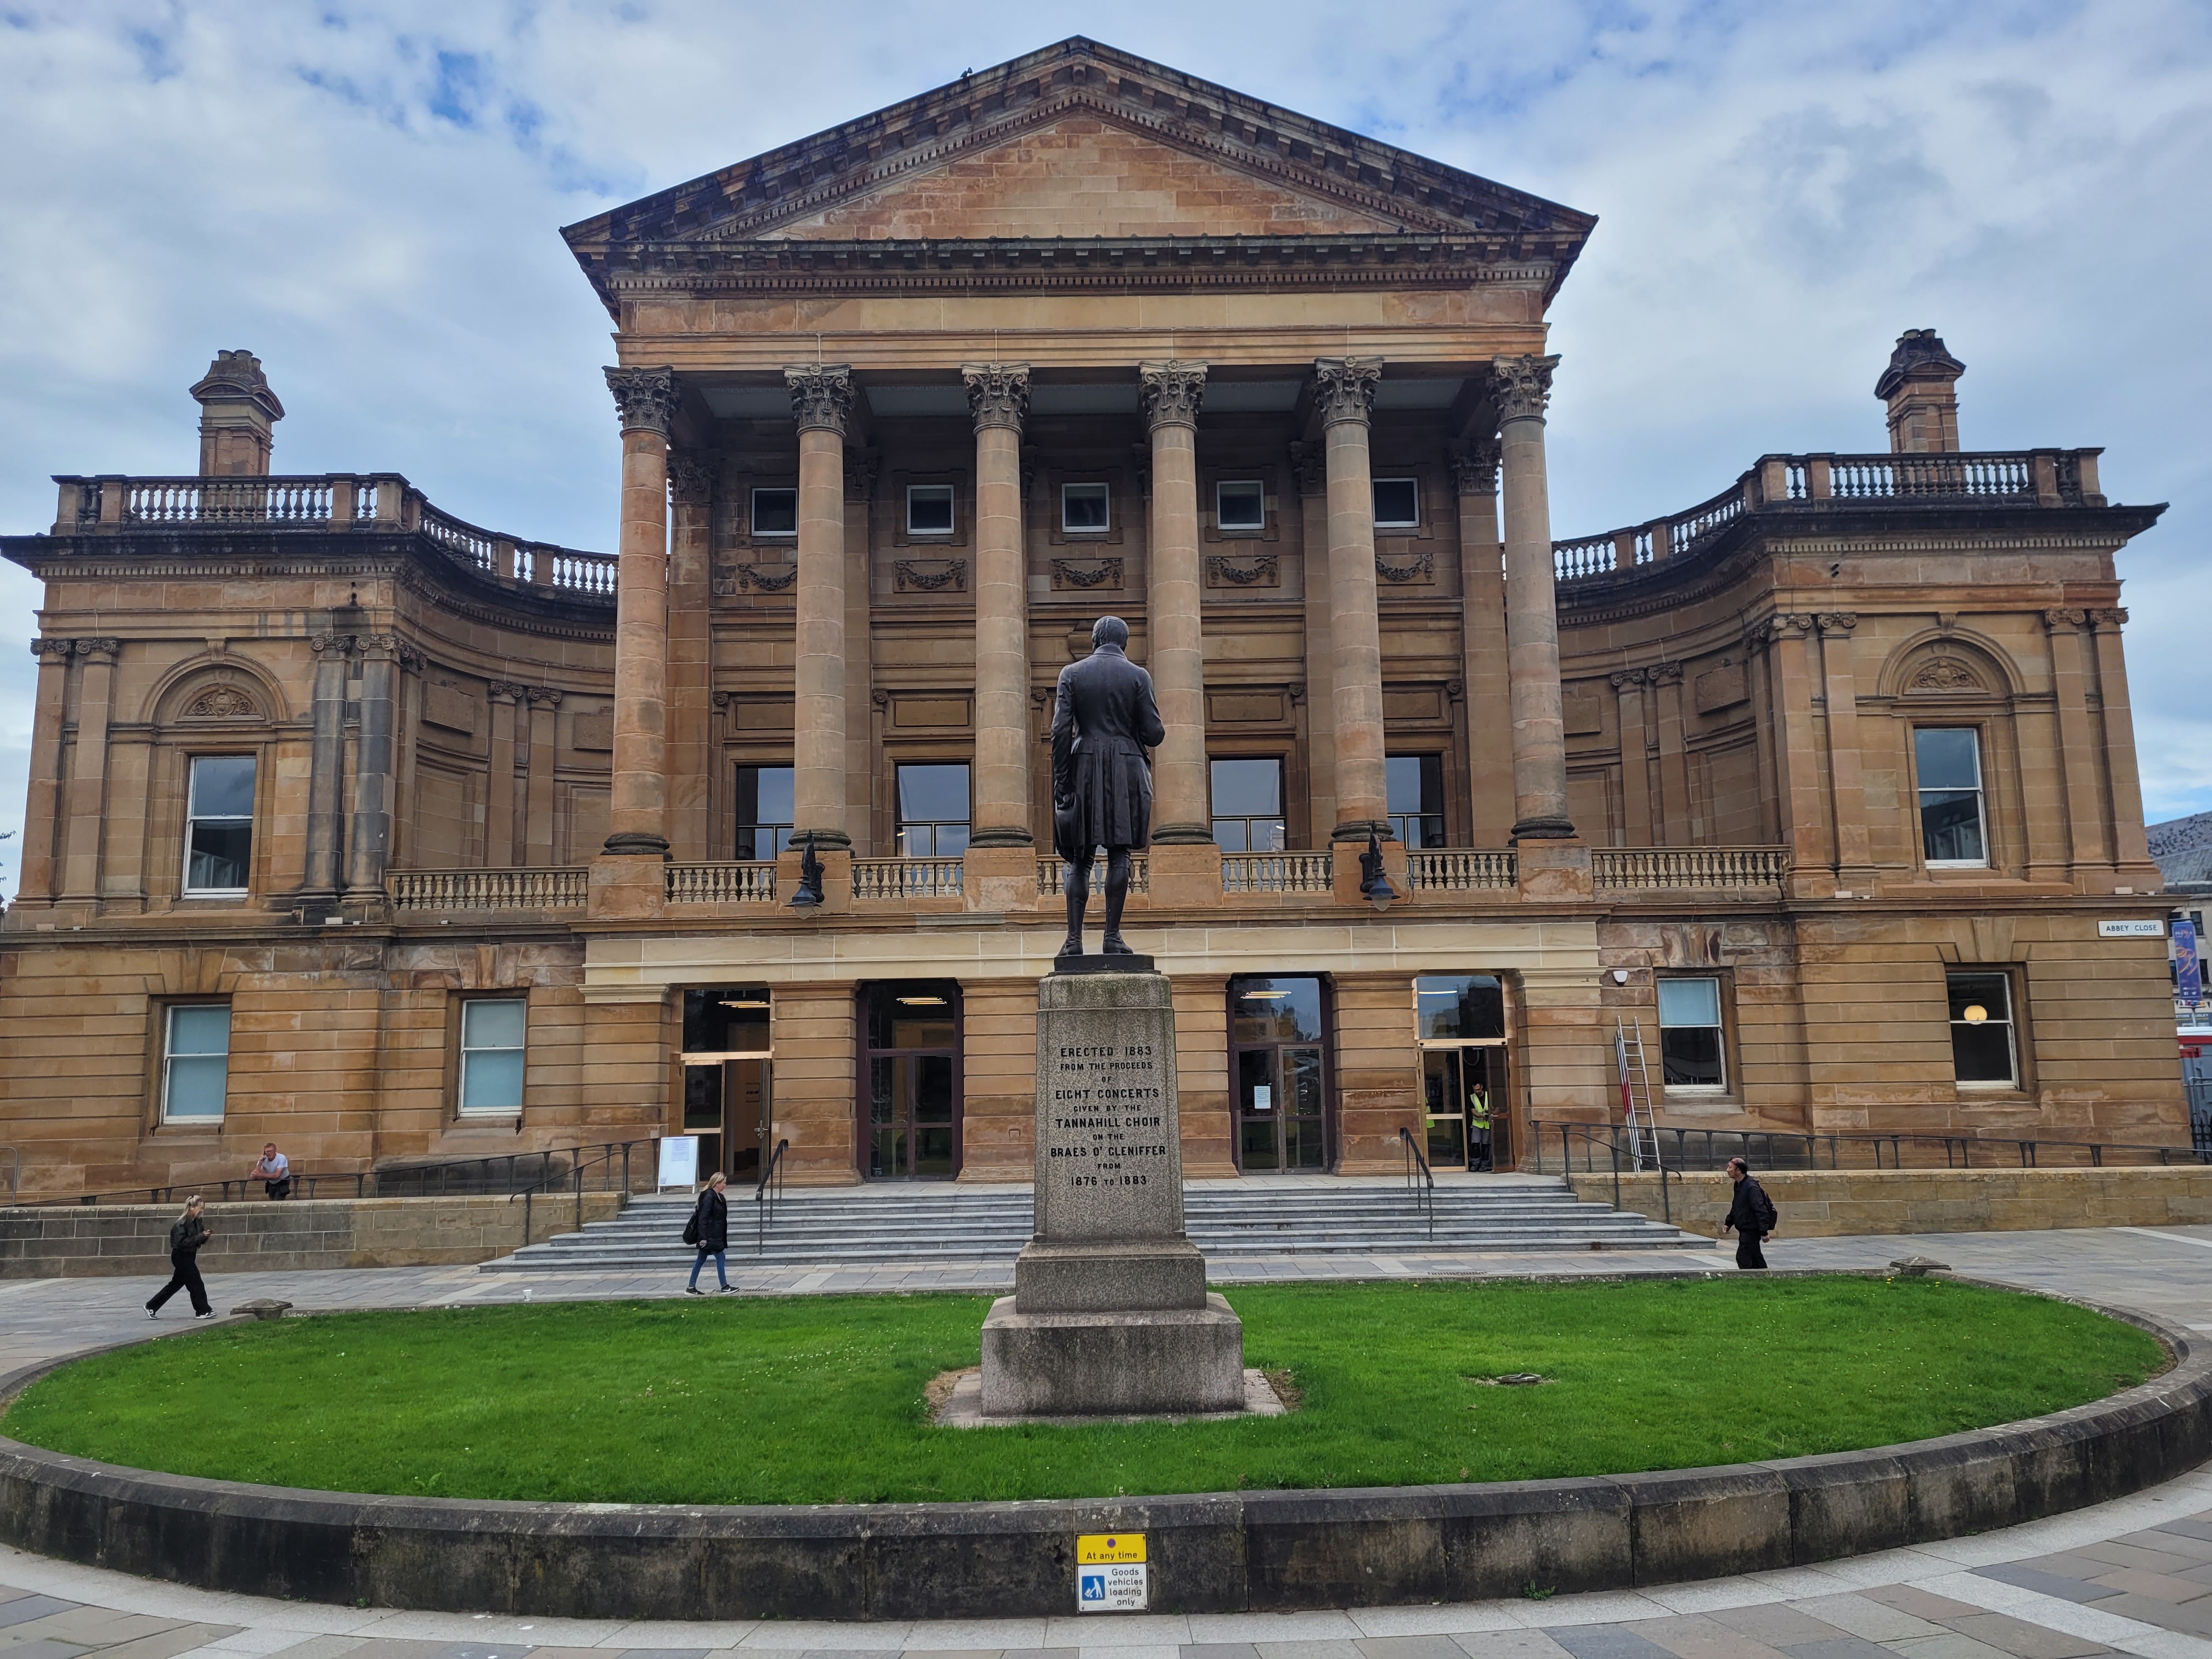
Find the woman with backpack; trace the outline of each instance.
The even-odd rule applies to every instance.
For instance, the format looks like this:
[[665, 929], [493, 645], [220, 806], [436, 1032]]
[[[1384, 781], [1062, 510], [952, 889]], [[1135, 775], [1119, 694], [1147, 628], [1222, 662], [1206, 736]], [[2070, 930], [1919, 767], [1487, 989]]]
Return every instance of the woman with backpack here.
[[205, 1320], [215, 1317], [196, 1260], [198, 1252], [210, 1234], [203, 1216], [204, 1200], [199, 1195], [192, 1195], [170, 1231], [169, 1242], [173, 1274], [167, 1285], [146, 1304], [149, 1319], [157, 1318], [160, 1308], [179, 1289], [188, 1291], [195, 1319]]
[[701, 1271], [710, 1255], [715, 1262], [720, 1291], [727, 1293], [732, 1290], [726, 1279], [727, 1217], [725, 1175], [717, 1170], [701, 1192], [693, 1213], [684, 1232], [684, 1241], [696, 1246], [696, 1254], [687, 1288], [688, 1294], [703, 1294], [697, 1285]]

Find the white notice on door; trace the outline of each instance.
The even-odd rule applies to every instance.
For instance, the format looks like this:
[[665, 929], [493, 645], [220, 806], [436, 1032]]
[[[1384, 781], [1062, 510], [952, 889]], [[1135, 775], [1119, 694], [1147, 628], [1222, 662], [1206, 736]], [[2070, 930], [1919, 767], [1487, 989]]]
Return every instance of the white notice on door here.
[[1142, 1612], [1147, 1606], [1147, 1566], [1141, 1562], [1079, 1567], [1078, 1580], [1078, 1603], [1079, 1612], [1109, 1611]]
[[1256, 1085], [1254, 1087], [1251, 1109], [1255, 1112], [1271, 1110], [1272, 1102], [1272, 1085]]

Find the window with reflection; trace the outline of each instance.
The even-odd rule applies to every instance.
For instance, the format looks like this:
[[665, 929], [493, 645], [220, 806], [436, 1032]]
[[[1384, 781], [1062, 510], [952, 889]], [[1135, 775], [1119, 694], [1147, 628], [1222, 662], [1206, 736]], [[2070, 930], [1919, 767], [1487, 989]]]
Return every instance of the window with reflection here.
[[965, 853], [970, 828], [969, 768], [966, 763], [900, 763], [896, 768], [897, 842], [900, 857], [957, 857]]
[[1510, 1164], [1509, 1105], [1504, 1089], [1505, 1013], [1502, 983], [1495, 975], [1419, 975], [1413, 982], [1417, 1037], [1422, 1065], [1422, 1094], [1425, 1155], [1431, 1166], [1488, 1172]]
[[1286, 843], [1283, 802], [1283, 763], [1280, 758], [1211, 760], [1212, 825], [1216, 845], [1226, 852], [1270, 852], [1285, 850]]
[[1668, 977], [1656, 981], [1657, 1011], [1663, 1086], [1674, 1091], [1721, 1091], [1726, 1085], [1725, 1049], [1721, 983], [1717, 977]]
[[1418, 1040], [1424, 1042], [1499, 1040], [1505, 1036], [1504, 996], [1500, 980], [1491, 975], [1422, 976], [1415, 981]]
[[1222, 532], [1261, 532], [1266, 528], [1266, 504], [1264, 483], [1258, 480], [1238, 480], [1217, 483], [1216, 527]]
[[1925, 862], [1931, 866], [1982, 866], [1988, 862], [1978, 729], [1922, 727], [1914, 731], [1917, 781]]
[[1386, 761], [1387, 815], [1401, 841], [1409, 848], [1441, 847], [1445, 843], [1444, 795], [1443, 757], [1432, 755], [1389, 757]]
[[1371, 487], [1375, 526], [1378, 529], [1399, 528], [1405, 529], [1418, 528], [1419, 524], [1419, 482], [1413, 478], [1374, 478]]
[[1231, 1074], [1236, 1102], [1236, 1151], [1239, 1169], [1248, 1171], [1323, 1171], [1328, 1167], [1326, 994], [1322, 979], [1308, 976], [1239, 976], [1230, 982]]
[[2018, 1087], [2018, 1070], [2010, 975], [2001, 972], [1948, 972], [1947, 987], [1955, 1079], [1960, 1085], [1989, 1087]]
[[252, 756], [203, 756], [191, 758], [190, 768], [184, 891], [189, 895], [242, 895], [248, 890], [252, 849], [256, 762]]
[[787, 766], [741, 766], [737, 769], [735, 812], [737, 860], [769, 861], [791, 845], [795, 817], [793, 769]]
[[959, 1060], [957, 987], [951, 981], [895, 981], [870, 986], [863, 993], [866, 1043], [862, 1133], [866, 1171], [871, 1179], [950, 1178], [958, 1173]]
[[1064, 483], [1062, 489], [1062, 529], [1064, 533], [1097, 533], [1110, 531], [1109, 485], [1102, 482]]
[[224, 1115], [230, 1021], [228, 1004], [172, 1005], [167, 1011], [163, 1058], [162, 1115], [169, 1122], [219, 1122]]

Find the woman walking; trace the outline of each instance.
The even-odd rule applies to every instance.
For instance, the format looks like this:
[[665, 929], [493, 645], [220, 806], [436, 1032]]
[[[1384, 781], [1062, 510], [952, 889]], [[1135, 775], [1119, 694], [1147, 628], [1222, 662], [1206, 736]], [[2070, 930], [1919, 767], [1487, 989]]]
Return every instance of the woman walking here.
[[725, 1176], [717, 1170], [700, 1194], [688, 1232], [697, 1251], [687, 1288], [689, 1294], [703, 1294], [697, 1286], [701, 1271], [710, 1255], [714, 1261], [721, 1292], [732, 1291], [726, 1279], [727, 1217]]
[[179, 1289], [188, 1291], [195, 1320], [215, 1318], [196, 1260], [198, 1252], [210, 1234], [203, 1216], [204, 1200], [199, 1195], [192, 1195], [170, 1231], [169, 1242], [173, 1274], [167, 1285], [146, 1304], [149, 1319], [157, 1318], [160, 1308]]

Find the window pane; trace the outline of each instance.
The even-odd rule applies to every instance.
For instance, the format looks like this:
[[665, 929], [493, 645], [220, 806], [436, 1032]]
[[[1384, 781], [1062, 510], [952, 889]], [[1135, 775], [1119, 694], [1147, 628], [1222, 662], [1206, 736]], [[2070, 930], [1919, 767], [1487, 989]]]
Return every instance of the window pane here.
[[190, 817], [224, 817], [250, 818], [253, 810], [255, 759], [251, 756], [198, 757], [191, 763]]
[[1425, 757], [1392, 757], [1386, 759], [1386, 778], [1387, 812], [1391, 815], [1418, 814], [1424, 810], [1422, 783]]
[[2008, 976], [2002, 975], [1954, 974], [1946, 976], [1950, 1019], [1966, 1022], [1970, 1008], [1979, 1007], [1989, 1022], [2002, 1022], [2010, 1019]]
[[952, 488], [948, 485], [909, 486], [908, 493], [908, 529], [910, 533], [949, 533], [954, 527]]
[[1221, 482], [1217, 487], [1217, 526], [1223, 530], [1243, 529], [1257, 530], [1265, 528], [1264, 492], [1261, 483], [1256, 481]]
[[169, 1022], [169, 1052], [171, 1055], [227, 1055], [231, 1012], [226, 1005], [171, 1008]]
[[1496, 977], [1486, 975], [1458, 976], [1425, 976], [1416, 979], [1417, 1036], [1423, 1041], [1501, 1037], [1505, 1034], [1502, 988]]
[[793, 534], [796, 531], [796, 490], [790, 489], [757, 489], [752, 493], [752, 527], [755, 534], [779, 535]]
[[461, 1112], [519, 1112], [523, 1102], [524, 1054], [520, 1049], [501, 1049], [463, 1054]]
[[1103, 483], [1070, 483], [1063, 486], [1063, 528], [1068, 531], [1103, 531], [1109, 528], [1109, 503], [1108, 487]]
[[525, 1042], [526, 1002], [521, 1000], [476, 1000], [464, 1003], [462, 1013], [462, 1044], [466, 1048], [520, 1048]]
[[1924, 857], [1930, 861], [1985, 862], [1986, 854], [1981, 825], [1980, 793], [1922, 791], [1921, 800]]
[[1213, 812], [1225, 817], [1272, 815], [1281, 811], [1281, 762], [1277, 759], [1214, 760], [1211, 764]]
[[223, 1116], [227, 1078], [227, 1058], [220, 1055], [173, 1059], [169, 1064], [165, 1115], [171, 1120], [219, 1120]]
[[896, 770], [900, 819], [908, 823], [965, 821], [969, 817], [969, 767], [963, 764], [901, 764]]
[[1322, 1041], [1321, 981], [1310, 977], [1250, 977], [1232, 981], [1233, 1041], [1239, 1043]]
[[1662, 979], [1657, 985], [1658, 1020], [1662, 1027], [1717, 1027], [1722, 1024], [1718, 981], [1715, 979]]
[[794, 797], [793, 769], [787, 767], [739, 767], [738, 817], [742, 824], [789, 824], [794, 822], [793, 804]]
[[1721, 1033], [1717, 1027], [1692, 1028], [1662, 1028], [1661, 1037], [1663, 1085], [1674, 1087], [1718, 1087], [1723, 1084]]
[[1969, 728], [1919, 728], [1914, 732], [1918, 787], [1922, 789], [1978, 789], [1980, 786], [1978, 759], [1978, 731]]
[[1952, 1028], [1955, 1078], [1959, 1082], [2011, 1084], [2014, 1079], [2009, 1024], [1992, 1021], [1982, 1024], [1954, 1024]]
[[1407, 478], [1374, 480], [1372, 484], [1374, 522], [1378, 526], [1402, 526], [1417, 525], [1419, 519], [1417, 480]]
[[218, 820], [211, 822], [196, 822], [191, 825], [185, 884], [189, 890], [240, 890], [247, 888], [252, 835], [251, 821]]

